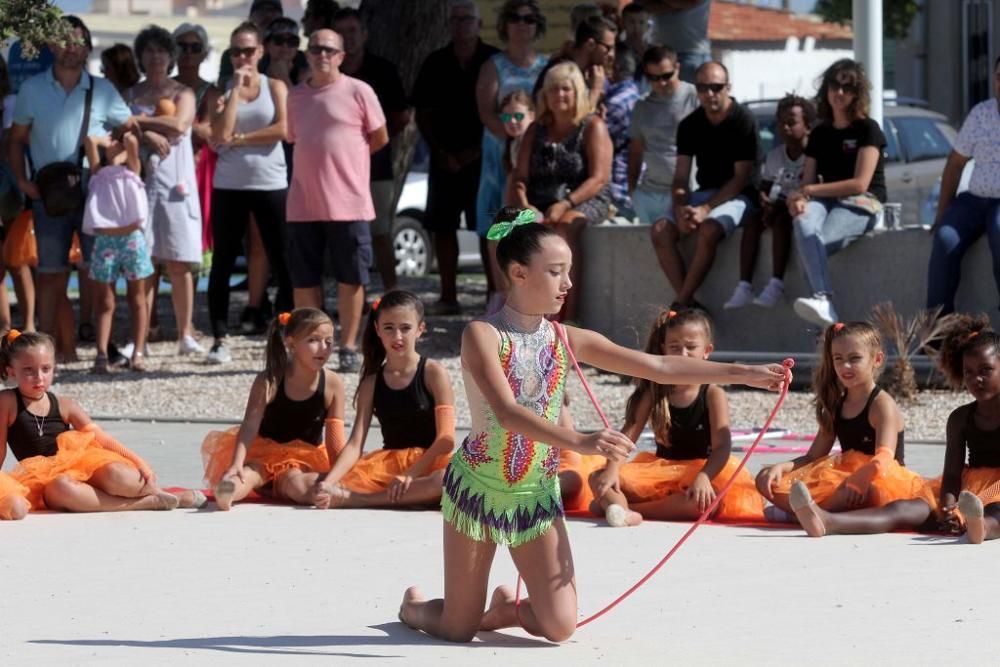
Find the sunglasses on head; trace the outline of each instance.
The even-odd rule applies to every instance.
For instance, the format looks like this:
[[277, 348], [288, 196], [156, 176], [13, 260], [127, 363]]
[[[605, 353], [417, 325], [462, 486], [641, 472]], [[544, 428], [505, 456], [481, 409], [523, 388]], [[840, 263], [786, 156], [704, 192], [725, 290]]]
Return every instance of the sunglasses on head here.
[[184, 53], [197, 54], [203, 52], [203, 45], [199, 42], [177, 42], [177, 46], [180, 51]]
[[857, 94], [859, 90], [858, 84], [853, 82], [843, 83], [835, 81], [831, 81], [829, 84], [829, 90], [836, 92], [841, 92], [845, 94]]
[[300, 45], [300, 37], [297, 35], [290, 34], [286, 35], [275, 35], [269, 38], [269, 43], [279, 46], [293, 47], [296, 48]]
[[538, 21], [534, 15], [510, 14], [507, 17], [507, 22], [512, 24], [521, 23], [527, 25], [535, 25]]
[[333, 56], [341, 52], [341, 50], [337, 48], [323, 45], [318, 45], [314, 44], [309, 46], [307, 50], [309, 54], [316, 56], [322, 55]]
[[525, 116], [524, 112], [516, 112], [512, 113], [501, 113], [500, 116], [502, 122], [507, 123], [512, 121], [510, 120], [515, 120], [520, 121], [524, 120]]
[[249, 58], [256, 54], [258, 47], [231, 47], [230, 52], [232, 57], [245, 57]]
[[653, 74], [646, 72], [645, 77], [651, 82], [668, 81], [674, 76], [676, 71], [672, 70], [661, 74]]
[[728, 84], [722, 83], [712, 83], [708, 84], [704, 83], [696, 83], [695, 85], [697, 93], [706, 93], [710, 91], [717, 94], [723, 91]]

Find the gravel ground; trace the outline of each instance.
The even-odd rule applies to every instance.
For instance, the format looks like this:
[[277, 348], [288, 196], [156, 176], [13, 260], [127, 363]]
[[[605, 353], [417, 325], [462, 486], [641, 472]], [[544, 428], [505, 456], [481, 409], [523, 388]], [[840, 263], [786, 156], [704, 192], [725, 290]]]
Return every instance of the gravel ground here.
[[[60, 366], [54, 391], [76, 398], [90, 414], [102, 418], [240, 421], [253, 375], [262, 369], [264, 336], [231, 336], [232, 363], [224, 366], [207, 365], [200, 359], [177, 357], [175, 342], [151, 342], [148, 373], [122, 371], [105, 377], [89, 374], [95, 352], [93, 345], [80, 347], [81, 361]], [[418, 347], [422, 353], [443, 362], [454, 380], [458, 426], [468, 426], [469, 418], [459, 360], [459, 344], [462, 327], [474, 315], [480, 313], [485, 299], [485, 285], [481, 275], [467, 274], [462, 276], [463, 315], [451, 317], [428, 317], [428, 332]], [[943, 441], [946, 421], [949, 412], [970, 399], [963, 393], [935, 390], [922, 392], [914, 403], [902, 406], [909, 441]], [[729, 393], [733, 427], [744, 428], [761, 425], [774, 404], [775, 396], [761, 391], [732, 389]], [[605, 412], [617, 428], [620, 424], [632, 385], [623, 383], [619, 377], [586, 369], [586, 375]], [[809, 393], [797, 390], [791, 393], [774, 424], [800, 434], [812, 434], [816, 429]], [[575, 374], [570, 381], [570, 402], [578, 428], [591, 429], [602, 425]], [[416, 292], [429, 304], [436, 298], [436, 279], [404, 279], [403, 287]], [[165, 330], [174, 331], [169, 298], [160, 297], [158, 308]], [[197, 325], [207, 330], [207, 314], [203, 294], [198, 295]], [[245, 302], [245, 293], [233, 292], [232, 320], [236, 321]], [[119, 304], [115, 331], [127, 331], [124, 303]], [[354, 375], [343, 378], [351, 397], [358, 379]], [[207, 336], [202, 340], [207, 349], [211, 338]]]

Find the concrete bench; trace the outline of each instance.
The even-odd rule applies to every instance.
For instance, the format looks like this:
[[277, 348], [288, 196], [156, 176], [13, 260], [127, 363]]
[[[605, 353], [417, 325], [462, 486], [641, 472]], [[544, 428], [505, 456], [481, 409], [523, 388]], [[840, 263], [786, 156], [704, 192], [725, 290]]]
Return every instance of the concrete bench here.
[[[643, 345], [654, 315], [673, 301], [674, 293], [659, 266], [650, 239], [649, 225], [603, 225], [590, 227], [583, 234], [584, 266], [580, 319], [582, 325], [601, 332], [621, 344], [636, 348]], [[891, 300], [900, 314], [907, 317], [924, 307], [931, 238], [925, 229], [910, 228], [871, 233], [830, 258], [830, 271], [834, 283], [836, 308], [842, 320], [868, 319], [872, 305]], [[740, 230], [720, 244], [714, 266], [695, 297], [708, 308], [716, 326], [716, 349], [725, 352], [814, 353], [819, 328], [798, 318], [791, 309], [791, 300], [809, 292], [794, 252], [786, 277], [787, 302], [772, 309], [750, 306], [735, 311], [721, 308], [738, 281]], [[986, 312], [993, 318], [994, 327], [1000, 328], [997, 291], [994, 283], [990, 250], [984, 236], [967, 252], [963, 265], [963, 277], [956, 304], [959, 311]], [[754, 280], [755, 292], [765, 285], [771, 274], [770, 232], [764, 234]], [[687, 240], [681, 251], [689, 259], [693, 251], [693, 240]]]

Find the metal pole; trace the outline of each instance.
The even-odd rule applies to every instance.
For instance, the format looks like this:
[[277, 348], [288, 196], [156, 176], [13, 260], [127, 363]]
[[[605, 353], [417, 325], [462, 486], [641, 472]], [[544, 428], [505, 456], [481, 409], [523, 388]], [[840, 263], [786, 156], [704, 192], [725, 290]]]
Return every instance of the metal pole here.
[[853, 42], [855, 58], [864, 65], [872, 85], [870, 117], [881, 125], [883, 120], [883, 23], [882, 18], [883, 0], [853, 0], [852, 10]]

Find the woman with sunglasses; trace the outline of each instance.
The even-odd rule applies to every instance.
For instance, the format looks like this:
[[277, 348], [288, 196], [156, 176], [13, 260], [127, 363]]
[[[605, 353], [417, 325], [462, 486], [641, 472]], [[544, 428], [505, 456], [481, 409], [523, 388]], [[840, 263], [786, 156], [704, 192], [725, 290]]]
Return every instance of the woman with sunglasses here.
[[[485, 250], [487, 232], [496, 213], [504, 203], [506, 176], [503, 164], [503, 156], [506, 134], [500, 115], [500, 102], [515, 90], [532, 90], [538, 77], [548, 61], [547, 56], [537, 53], [535, 44], [546, 32], [546, 19], [541, 13], [537, 0], [506, 0], [500, 11], [497, 26], [498, 35], [505, 46], [503, 51], [494, 55], [481, 66], [476, 89], [477, 104], [484, 127], [482, 143], [482, 157], [476, 209], [476, 229], [480, 237], [481, 251]], [[488, 290], [492, 296], [503, 292], [505, 288], [495, 261], [495, 251], [490, 249], [487, 271]], [[492, 311], [502, 305], [502, 297], [497, 297], [488, 307]]]
[[298, 23], [291, 19], [283, 17], [276, 19], [269, 24], [266, 30], [264, 43], [266, 52], [261, 61], [261, 71], [272, 79], [280, 79], [289, 89], [301, 82], [308, 70], [308, 64], [299, 48], [301, 42]]
[[[146, 235], [157, 272], [146, 283], [148, 312], [155, 310], [155, 299], [161, 273], [165, 269], [170, 278], [174, 311], [177, 324], [178, 353], [184, 355], [204, 352], [194, 337], [193, 322], [194, 283], [191, 269], [200, 266], [202, 255], [202, 225], [199, 207], [191, 135], [195, 114], [195, 98], [192, 89], [169, 77], [177, 58], [177, 48], [171, 33], [159, 26], [151, 26], [137, 34], [134, 49], [144, 80], [127, 91], [126, 98], [143, 132], [143, 140], [153, 153], [144, 165], [144, 177], [149, 203], [149, 224], [146, 228]], [[131, 354], [133, 360], [141, 359], [146, 350], [134, 348]]]
[[788, 207], [793, 219], [794, 237], [800, 260], [811, 290], [811, 296], [797, 299], [792, 306], [800, 318], [821, 326], [828, 326], [840, 320], [832, 303], [833, 290], [828, 268], [828, 255], [840, 250], [873, 228], [886, 196], [884, 169], [885, 137], [877, 122], [868, 117], [870, 105], [870, 83], [861, 64], [848, 58], [832, 64], [823, 74], [817, 98], [817, 107], [820, 123], [810, 134], [802, 177], [802, 187], [788, 196]]
[[214, 242], [213, 260], [209, 280], [209, 310], [215, 340], [208, 356], [209, 363], [224, 364], [233, 359], [225, 343], [228, 330], [230, 292], [230, 279], [237, 258], [243, 251], [243, 241], [251, 216], [263, 242], [270, 267], [278, 282], [277, 307], [279, 311], [290, 310], [292, 305], [291, 286], [284, 257], [287, 189], [287, 166], [281, 143], [286, 139], [286, 104], [288, 89], [283, 82], [260, 73], [258, 67], [263, 51], [261, 33], [253, 23], [245, 22], [236, 28], [231, 35], [229, 51], [234, 71], [225, 96], [212, 110], [213, 141], [219, 154], [213, 189], [212, 227]]

